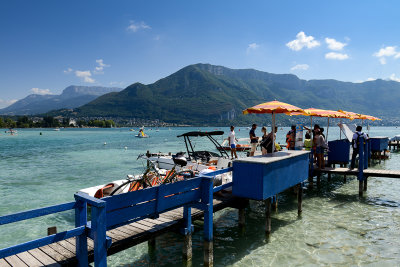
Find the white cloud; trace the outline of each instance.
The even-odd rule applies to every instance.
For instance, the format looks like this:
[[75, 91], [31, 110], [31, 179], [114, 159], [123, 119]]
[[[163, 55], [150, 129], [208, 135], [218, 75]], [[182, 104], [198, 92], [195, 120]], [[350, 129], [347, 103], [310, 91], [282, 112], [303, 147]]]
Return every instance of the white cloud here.
[[296, 35], [296, 39], [289, 42], [285, 45], [290, 49], [295, 51], [299, 51], [305, 47], [309, 49], [319, 46], [320, 46], [320, 42], [316, 40], [315, 41], [313, 36], [308, 36], [302, 31]]
[[63, 72], [67, 74], [73, 72], [73, 69], [71, 68], [67, 68], [67, 69], [63, 71]]
[[328, 46], [328, 48], [332, 50], [339, 51], [343, 49], [347, 44], [348, 43], [344, 43], [334, 40], [336, 39], [330, 38], [325, 38], [325, 41]]
[[294, 66], [291, 68], [291, 71], [302, 70], [308, 70], [309, 66], [308, 64], [298, 64]]
[[389, 80], [396, 81], [396, 82], [400, 82], [400, 78], [398, 76], [397, 78], [395, 74], [392, 74], [389, 78]]
[[52, 94], [49, 89], [48, 89], [32, 88], [30, 91], [35, 94], [43, 95]]
[[361, 83], [370, 81], [374, 81], [378, 79], [370, 77], [365, 80], [359, 80], [353, 82], [355, 83]]
[[398, 51], [396, 46], [387, 46], [383, 48], [382, 48], [377, 52], [372, 55], [376, 57], [377, 57], [382, 65], [386, 64], [387, 62], [387, 58], [389, 58], [391, 57], [395, 59], [400, 58], [400, 52]]
[[103, 71], [105, 67], [110, 67], [110, 65], [105, 64], [103, 61], [103, 59], [98, 59], [96, 60], [97, 66], [96, 65], [95, 69], [94, 73], [97, 74], [103, 74]]
[[4, 108], [9, 106], [16, 102], [18, 101], [14, 99], [12, 100], [6, 100], [0, 99], [0, 108]]
[[151, 29], [151, 27], [144, 22], [142, 21], [140, 22], [130, 21], [130, 23], [128, 27], [127, 26], [127, 30], [132, 32], [136, 32], [142, 29]]
[[249, 53], [252, 51], [258, 50], [257, 49], [261, 46], [256, 43], [252, 43], [248, 45], [246, 52]]
[[326, 54], [325, 53], [325, 57], [326, 59], [335, 60], [345, 60], [349, 58], [350, 57], [346, 54], [334, 52], [330, 52]]
[[90, 71], [89, 70], [87, 71], [81, 71], [77, 70], [76, 72], [75, 70], [75, 75], [80, 78], [82, 78], [84, 82], [90, 83], [94, 83], [96, 81], [92, 78], [91, 77], [92, 75]]

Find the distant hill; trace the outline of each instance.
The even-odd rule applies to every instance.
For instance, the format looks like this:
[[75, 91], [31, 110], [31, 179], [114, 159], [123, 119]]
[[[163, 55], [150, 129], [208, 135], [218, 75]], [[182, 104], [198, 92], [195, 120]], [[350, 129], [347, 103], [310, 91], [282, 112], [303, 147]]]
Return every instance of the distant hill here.
[[88, 103], [101, 95], [108, 93], [123, 90], [120, 88], [115, 88], [92, 86], [69, 86], [63, 90], [62, 95], [45, 95], [31, 94], [9, 106], [0, 110], [0, 114], [5, 115], [30, 115], [47, 112], [52, 110], [65, 108], [70, 109], [78, 107]]
[[146, 85], [139, 83], [132, 84], [122, 91], [106, 94], [74, 110], [75, 116], [83, 116], [132, 117], [144, 119], [159, 119], [163, 121], [196, 125], [213, 125], [221, 123], [247, 123], [253, 121], [269, 121], [269, 116], [242, 115], [242, 109], [267, 101], [277, 99], [304, 108], [310, 107], [331, 109], [335, 110], [342, 109], [376, 116], [389, 115], [394, 117], [400, 115], [400, 106], [397, 102], [400, 97], [400, 83], [392, 81], [378, 80], [361, 83], [342, 82], [335, 80], [302, 80], [291, 74], [275, 74], [249, 69], [230, 69], [225, 67], [206, 64], [198, 64], [188, 66], [152, 84]]

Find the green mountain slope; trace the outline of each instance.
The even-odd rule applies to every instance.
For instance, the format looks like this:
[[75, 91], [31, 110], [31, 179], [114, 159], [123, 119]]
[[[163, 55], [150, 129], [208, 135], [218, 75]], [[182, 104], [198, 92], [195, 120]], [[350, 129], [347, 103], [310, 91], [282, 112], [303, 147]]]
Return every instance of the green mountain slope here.
[[250, 69], [237, 70], [206, 64], [198, 64], [188, 66], [167, 77], [147, 86], [136, 82], [120, 92], [106, 94], [83, 106], [74, 110], [78, 116], [105, 116], [132, 117], [144, 119], [158, 119], [168, 122], [191, 124], [206, 124], [227, 123], [232, 120], [237, 123], [256, 121], [255, 117], [241, 114], [244, 108], [275, 99], [305, 108], [311, 107], [333, 109], [343, 109], [377, 116], [388, 115], [395, 117], [400, 115], [400, 106], [396, 103], [400, 96], [400, 82], [379, 80], [361, 83], [354, 83], [331, 80], [301, 80], [297, 76], [289, 74], [273, 74]]

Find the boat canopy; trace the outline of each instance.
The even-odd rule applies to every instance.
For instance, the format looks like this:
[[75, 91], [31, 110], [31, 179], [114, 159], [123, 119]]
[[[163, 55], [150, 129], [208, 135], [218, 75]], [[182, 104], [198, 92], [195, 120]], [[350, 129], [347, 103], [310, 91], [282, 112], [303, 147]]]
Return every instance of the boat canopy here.
[[185, 137], [183, 136], [192, 137], [196, 137], [201, 136], [199, 137], [207, 136], [218, 135], [222, 135], [225, 133], [222, 131], [214, 131], [208, 132], [194, 131], [190, 131], [192, 132], [188, 132], [181, 135], [176, 136], [179, 137]]

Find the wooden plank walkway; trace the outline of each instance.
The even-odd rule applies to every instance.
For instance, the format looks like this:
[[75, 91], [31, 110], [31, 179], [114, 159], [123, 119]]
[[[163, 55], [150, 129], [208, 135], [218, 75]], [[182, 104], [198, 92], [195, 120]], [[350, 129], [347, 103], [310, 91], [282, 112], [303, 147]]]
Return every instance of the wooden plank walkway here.
[[[112, 239], [112, 246], [107, 250], [107, 254], [111, 255], [160, 235], [167, 232], [177, 230], [182, 226], [183, 220], [183, 208], [179, 208], [160, 214], [158, 219], [145, 219], [132, 223], [107, 231], [107, 235]], [[75, 237], [62, 241], [14, 255], [5, 258], [0, 260], [0, 267], [7, 266], [76, 266], [77, 262], [75, 254]], [[224, 196], [214, 196], [213, 207], [214, 212], [221, 210], [227, 207], [232, 207], [240, 205], [240, 199], [234, 197], [230, 194], [224, 194]], [[93, 251], [93, 241], [88, 237], [88, 244], [89, 262], [93, 262], [94, 258]], [[192, 220], [199, 220], [203, 215], [203, 211], [198, 209], [192, 208]]]
[[[364, 169], [363, 171], [364, 175], [369, 176], [375, 177], [390, 178], [400, 178], [400, 170], [389, 170], [369, 169]], [[336, 168], [326, 167], [323, 169], [314, 169], [314, 175], [319, 175], [317, 174], [325, 173], [349, 175], [357, 175], [358, 173], [358, 169], [354, 169], [350, 170], [349, 168]]]

